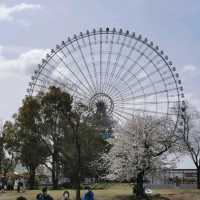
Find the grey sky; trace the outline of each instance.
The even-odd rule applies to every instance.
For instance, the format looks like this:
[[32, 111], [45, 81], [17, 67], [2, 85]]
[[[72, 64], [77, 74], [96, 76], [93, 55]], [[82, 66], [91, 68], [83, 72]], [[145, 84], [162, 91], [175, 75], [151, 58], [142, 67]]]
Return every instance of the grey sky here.
[[[112, 27], [128, 29], [142, 35], [160, 46], [169, 57], [180, 74], [182, 79], [186, 98], [192, 101], [196, 106], [200, 108], [200, 91], [198, 88], [200, 72], [200, 62], [199, 58], [200, 44], [199, 36], [200, 34], [200, 29], [198, 25], [200, 16], [200, 1], [196, 0], [165, 0], [167, 1], [158, 0], [62, 0], [0, 0], [0, 89], [1, 93], [0, 106], [0, 118], [9, 120], [13, 113], [17, 111], [26, 92], [26, 89], [33, 69], [44, 55], [46, 49], [54, 48], [56, 44], [74, 34], [95, 28], [104, 27]], [[182, 166], [186, 167], [191, 166], [191, 163], [186, 160]]]

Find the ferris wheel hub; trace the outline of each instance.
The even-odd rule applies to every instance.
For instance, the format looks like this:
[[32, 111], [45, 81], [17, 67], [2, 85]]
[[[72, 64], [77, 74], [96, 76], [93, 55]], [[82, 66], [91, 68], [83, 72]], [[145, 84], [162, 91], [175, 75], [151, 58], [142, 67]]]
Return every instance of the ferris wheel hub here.
[[114, 107], [114, 103], [111, 97], [105, 93], [97, 93], [93, 95], [90, 99], [89, 104], [89, 108], [94, 112], [103, 113], [111, 115], [113, 111]]

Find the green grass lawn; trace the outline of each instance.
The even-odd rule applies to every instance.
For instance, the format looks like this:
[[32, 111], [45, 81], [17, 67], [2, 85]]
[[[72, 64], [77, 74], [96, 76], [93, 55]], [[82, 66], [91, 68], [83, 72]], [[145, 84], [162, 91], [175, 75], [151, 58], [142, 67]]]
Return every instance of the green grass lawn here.
[[[105, 189], [101, 190], [94, 190], [95, 196], [95, 200], [129, 200], [134, 198], [131, 198], [132, 190], [131, 185], [125, 184], [115, 184], [111, 186], [110, 186]], [[153, 195], [152, 199], [155, 200], [200, 200], [200, 191], [196, 190], [186, 189], [163, 189], [161, 190], [153, 190]], [[39, 193], [39, 190], [33, 190], [31, 191], [26, 191], [25, 193], [19, 194], [15, 191], [14, 192], [0, 193], [0, 200], [16, 200], [17, 197], [21, 195], [25, 197], [29, 200], [35, 200], [36, 194]], [[54, 196], [54, 200], [60, 200], [63, 190], [59, 190], [53, 191], [55, 190], [50, 190], [49, 193], [53, 198]], [[75, 191], [73, 190], [68, 190], [70, 191], [71, 199], [73, 200], [75, 196]], [[85, 191], [81, 191], [83, 195], [83, 193]]]
[[[122, 195], [123, 196], [130, 196], [132, 190], [130, 185], [126, 184], [115, 184], [111, 186], [110, 187], [109, 185], [107, 189], [94, 190], [95, 195], [95, 199], [108, 200], [120, 199]], [[24, 193], [20, 193], [20, 194], [15, 191], [12, 192], [0, 193], [0, 200], [17, 200], [15, 199], [19, 196], [23, 196], [25, 197], [29, 200], [35, 200], [36, 195], [41, 191], [37, 190], [33, 190], [29, 191], [28, 190]], [[55, 199], [53, 200], [60, 200], [62, 194], [64, 190], [49, 190], [49, 194]], [[70, 194], [71, 199], [74, 199], [75, 197], [75, 191], [73, 190], [67, 190], [71, 193]], [[83, 189], [81, 192], [82, 196], [84, 192], [84, 190]]]

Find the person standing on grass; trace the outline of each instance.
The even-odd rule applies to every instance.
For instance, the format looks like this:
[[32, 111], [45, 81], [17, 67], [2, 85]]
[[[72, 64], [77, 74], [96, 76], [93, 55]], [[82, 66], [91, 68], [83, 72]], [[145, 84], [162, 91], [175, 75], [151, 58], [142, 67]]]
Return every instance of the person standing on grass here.
[[2, 184], [2, 192], [6, 192], [7, 188], [7, 180], [5, 176], [3, 176], [1, 180]]
[[19, 178], [17, 188], [18, 193], [22, 192], [23, 190], [23, 183], [21, 178]]
[[53, 198], [49, 195], [48, 195], [47, 191], [47, 187], [46, 187], [42, 189], [42, 193], [40, 193], [36, 196], [36, 200], [53, 200]]
[[88, 186], [86, 187], [87, 191], [84, 195], [82, 200], [94, 200], [94, 194], [90, 186]]
[[11, 191], [13, 188], [13, 182], [11, 177], [8, 177], [7, 186], [7, 190]]

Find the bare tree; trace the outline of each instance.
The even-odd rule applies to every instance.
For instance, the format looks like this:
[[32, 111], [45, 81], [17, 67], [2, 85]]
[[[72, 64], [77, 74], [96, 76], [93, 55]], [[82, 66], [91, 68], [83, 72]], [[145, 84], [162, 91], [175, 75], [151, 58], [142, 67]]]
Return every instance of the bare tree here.
[[184, 129], [180, 131], [182, 131], [182, 139], [185, 149], [189, 154], [192, 159], [192, 160], [196, 167], [197, 171], [197, 188], [200, 189], [200, 112], [194, 107], [187, 103], [183, 111], [182, 116], [184, 127]]

